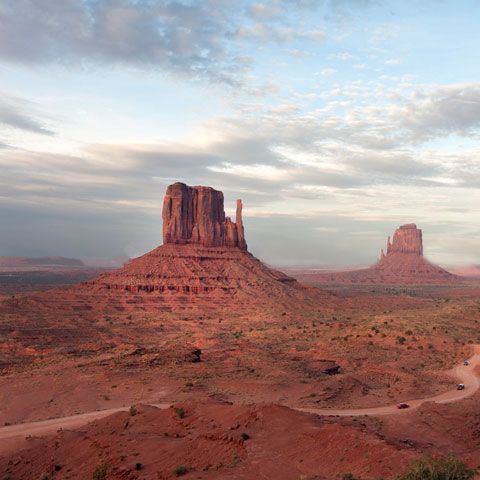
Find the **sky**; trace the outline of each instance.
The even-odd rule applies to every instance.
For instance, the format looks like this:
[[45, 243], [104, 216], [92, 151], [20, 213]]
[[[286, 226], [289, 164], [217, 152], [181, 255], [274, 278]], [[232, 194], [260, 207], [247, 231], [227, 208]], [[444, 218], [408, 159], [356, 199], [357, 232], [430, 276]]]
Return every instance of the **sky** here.
[[366, 265], [377, 261], [388, 236], [400, 225], [415, 222], [423, 231], [425, 256], [436, 264], [453, 265], [480, 263], [480, 64], [477, 57], [480, 50], [480, 2], [474, 0], [104, 0], [0, 0], [0, 255], [94, 257], [139, 256], [162, 243], [161, 209], [166, 186], [179, 180], [190, 185], [208, 185], [224, 192], [227, 215], [233, 215], [237, 197], [243, 200], [246, 237], [250, 251], [265, 261], [279, 265]]

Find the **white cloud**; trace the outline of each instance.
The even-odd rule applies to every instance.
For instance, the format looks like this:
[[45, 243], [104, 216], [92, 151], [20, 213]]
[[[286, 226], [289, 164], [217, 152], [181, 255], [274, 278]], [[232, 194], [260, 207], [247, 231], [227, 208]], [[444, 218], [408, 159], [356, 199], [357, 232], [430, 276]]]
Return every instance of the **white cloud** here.
[[326, 68], [316, 73], [314, 75], [329, 76], [337, 72], [337, 70], [333, 68]]

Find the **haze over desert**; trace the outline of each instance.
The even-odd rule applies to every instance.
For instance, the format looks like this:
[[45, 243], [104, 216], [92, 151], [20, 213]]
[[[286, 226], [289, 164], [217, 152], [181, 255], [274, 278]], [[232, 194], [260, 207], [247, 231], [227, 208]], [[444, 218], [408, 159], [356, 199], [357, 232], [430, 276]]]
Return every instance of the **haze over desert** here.
[[221, 0], [3, 0], [0, 11], [0, 480], [165, 480], [173, 478], [251, 480], [474, 480], [480, 478], [480, 164], [478, 147], [480, 110], [478, 3], [473, 0], [277, 0], [228, 2]]

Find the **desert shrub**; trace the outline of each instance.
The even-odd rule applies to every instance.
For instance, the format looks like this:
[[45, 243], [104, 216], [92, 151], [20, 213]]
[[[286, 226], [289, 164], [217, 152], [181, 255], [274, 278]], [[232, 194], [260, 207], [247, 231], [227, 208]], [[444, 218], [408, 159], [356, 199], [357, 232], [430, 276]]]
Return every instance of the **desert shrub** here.
[[108, 468], [109, 468], [107, 464], [103, 462], [103, 464], [97, 466], [94, 471], [93, 474], [93, 480], [107, 480]]
[[131, 406], [129, 410], [129, 412], [130, 416], [134, 416], [138, 413], [137, 409], [133, 406]]
[[404, 333], [407, 335], [412, 335], [413, 334], [412, 330], [408, 330]]
[[177, 408], [175, 408], [175, 412], [178, 416], [178, 417], [183, 419], [185, 416], [185, 412], [183, 408], [181, 407]]
[[174, 473], [175, 476], [178, 477], [185, 475], [187, 472], [187, 468], [183, 466], [180, 466], [176, 468], [173, 473]]
[[402, 336], [397, 336], [396, 342], [401, 345], [405, 344], [406, 338]]
[[186, 382], [185, 385], [187, 387], [192, 387], [195, 385], [191, 382]]
[[244, 440], [246, 440], [250, 439], [250, 435], [248, 433], [242, 432], [241, 434], [241, 438]]
[[142, 463], [138, 462], [135, 465], [135, 470], [141, 470], [142, 468]]
[[426, 457], [421, 458], [413, 463], [409, 470], [405, 474], [395, 477], [398, 480], [471, 480], [478, 473], [478, 469], [468, 469], [465, 463], [462, 462], [451, 455], [444, 459], [440, 458]]

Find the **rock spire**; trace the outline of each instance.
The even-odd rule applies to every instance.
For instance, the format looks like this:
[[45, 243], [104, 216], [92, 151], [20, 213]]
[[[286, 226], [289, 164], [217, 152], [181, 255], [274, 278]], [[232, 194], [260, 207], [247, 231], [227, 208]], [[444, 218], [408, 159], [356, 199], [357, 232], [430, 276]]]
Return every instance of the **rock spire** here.
[[236, 223], [232, 222], [230, 218], [225, 216], [223, 193], [210, 187], [200, 186], [191, 187], [181, 183], [174, 183], [168, 187], [164, 200], [162, 217], [163, 221], [163, 244], [194, 244], [209, 247], [236, 247], [246, 251], [247, 247], [244, 235], [242, 216], [242, 201], [237, 199]]

